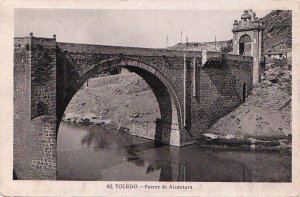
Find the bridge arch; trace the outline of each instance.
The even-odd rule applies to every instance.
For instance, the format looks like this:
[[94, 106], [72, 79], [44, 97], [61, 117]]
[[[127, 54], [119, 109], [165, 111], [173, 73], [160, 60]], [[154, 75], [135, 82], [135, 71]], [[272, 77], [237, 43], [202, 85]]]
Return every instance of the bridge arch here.
[[241, 36], [239, 40], [239, 54], [242, 55], [251, 55], [251, 51], [252, 49], [251, 50], [252, 45], [251, 47], [252, 43], [251, 38], [248, 34], [245, 34]]
[[157, 100], [160, 109], [161, 119], [156, 122], [156, 130], [154, 138], [157, 141], [177, 146], [180, 145], [180, 131], [184, 130], [183, 125], [182, 111], [179, 100], [177, 94], [168, 80], [162, 73], [153, 67], [141, 61], [136, 59], [118, 57], [120, 58], [116, 58], [106, 59], [102, 61], [98, 64], [89, 69], [77, 79], [77, 82], [75, 86], [73, 84], [73, 89], [68, 94], [66, 98], [61, 105], [63, 109], [58, 112], [57, 119], [58, 117], [57, 124], [58, 124], [57, 129], [58, 130], [61, 119], [66, 108], [73, 97], [80, 88], [86, 81], [94, 76], [94, 75], [106, 70], [113, 70], [117, 68], [126, 68], [131, 71], [143, 78], [150, 87], [154, 94]]

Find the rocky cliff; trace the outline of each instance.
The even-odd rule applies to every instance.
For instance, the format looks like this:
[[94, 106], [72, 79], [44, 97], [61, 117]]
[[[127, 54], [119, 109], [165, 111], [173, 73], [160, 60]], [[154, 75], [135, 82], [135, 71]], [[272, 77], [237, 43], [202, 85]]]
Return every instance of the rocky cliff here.
[[263, 34], [263, 45], [264, 51], [267, 51], [271, 49], [282, 49], [291, 48], [292, 46], [292, 11], [290, 10], [275, 10], [273, 11], [262, 18], [264, 27]]

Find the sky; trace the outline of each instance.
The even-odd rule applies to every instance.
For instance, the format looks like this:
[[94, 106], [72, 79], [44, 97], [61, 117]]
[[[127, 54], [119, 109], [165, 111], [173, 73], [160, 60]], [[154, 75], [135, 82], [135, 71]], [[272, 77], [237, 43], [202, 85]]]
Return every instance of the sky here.
[[[209, 10], [94, 10], [88, 9], [84, 10], [66, 9], [15, 9], [14, 18], [14, 31], [15, 37], [19, 37], [28, 36], [31, 31], [35, 35], [33, 36], [51, 38], [55, 33], [58, 42], [64, 42], [107, 45], [157, 48], [163, 48], [174, 45], [181, 42], [181, 28], [183, 36], [183, 42], [185, 42], [187, 36], [189, 42], [203, 42], [214, 41], [215, 37], [219, 40], [228, 40], [232, 38], [232, 32], [231, 32], [233, 21], [236, 19], [240, 20], [243, 10], [232, 11], [232, 10], [217, 11]], [[262, 17], [269, 13], [271, 10], [255, 10], [257, 17]]]

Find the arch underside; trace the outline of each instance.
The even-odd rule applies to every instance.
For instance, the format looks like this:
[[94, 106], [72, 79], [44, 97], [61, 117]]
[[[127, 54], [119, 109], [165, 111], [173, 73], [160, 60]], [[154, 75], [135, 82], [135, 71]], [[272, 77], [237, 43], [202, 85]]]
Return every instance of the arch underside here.
[[90, 78], [101, 72], [106, 70], [110, 70], [122, 67], [127, 69], [143, 78], [150, 87], [154, 94], [157, 100], [161, 115], [161, 119], [156, 120], [156, 126], [154, 139], [157, 141], [177, 146], [180, 145], [180, 138], [182, 127], [181, 110], [178, 98], [170, 83], [168, 81], [161, 73], [152, 67], [146, 64], [136, 60], [127, 59], [121, 58], [123, 59], [115, 59], [107, 60], [102, 63], [95, 66], [80, 77], [76, 86], [73, 90], [68, 93], [67, 97], [60, 106], [62, 106], [62, 108], [58, 114], [58, 119], [57, 124], [59, 125], [64, 112], [68, 104], [76, 93], [85, 82]]

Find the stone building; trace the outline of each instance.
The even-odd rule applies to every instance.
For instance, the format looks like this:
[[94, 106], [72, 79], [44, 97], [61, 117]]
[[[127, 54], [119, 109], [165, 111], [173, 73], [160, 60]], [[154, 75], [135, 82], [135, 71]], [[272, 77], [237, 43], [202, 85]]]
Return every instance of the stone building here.
[[262, 49], [262, 31], [263, 27], [262, 20], [258, 18], [254, 12], [250, 8], [249, 10], [245, 10], [241, 17], [241, 21], [235, 20], [234, 22], [232, 31], [233, 33], [233, 54], [240, 55], [253, 56], [253, 83], [256, 84], [260, 82], [260, 78], [259, 77], [262, 70], [261, 68], [263, 60]]
[[287, 59], [292, 57], [292, 49], [288, 48], [289, 49], [278, 49], [270, 50], [266, 52], [265, 53], [265, 57], [269, 59]]

